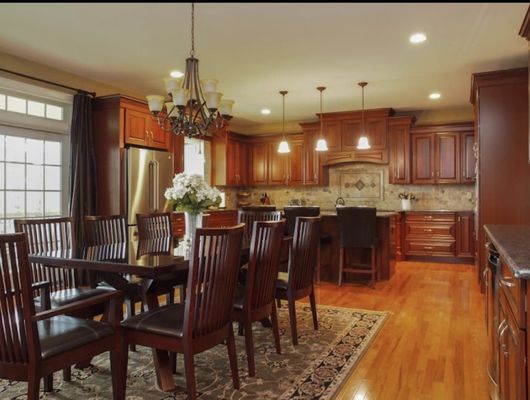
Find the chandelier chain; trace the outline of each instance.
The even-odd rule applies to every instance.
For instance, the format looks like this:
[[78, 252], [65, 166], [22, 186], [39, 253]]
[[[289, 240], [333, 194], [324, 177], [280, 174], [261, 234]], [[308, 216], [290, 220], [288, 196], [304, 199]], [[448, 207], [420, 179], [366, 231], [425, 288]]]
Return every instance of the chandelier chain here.
[[195, 16], [194, 18], [195, 12], [195, 7], [194, 3], [191, 3], [191, 47], [190, 56], [193, 57], [194, 57], [195, 53], [195, 38], [194, 34]]

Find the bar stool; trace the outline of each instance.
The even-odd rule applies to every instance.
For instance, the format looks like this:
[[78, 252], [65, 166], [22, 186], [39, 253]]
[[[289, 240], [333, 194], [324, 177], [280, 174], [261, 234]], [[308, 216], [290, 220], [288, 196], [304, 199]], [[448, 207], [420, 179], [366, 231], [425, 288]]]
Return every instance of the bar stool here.
[[[362, 207], [337, 207], [337, 213], [340, 230], [340, 256], [338, 286], [342, 286], [343, 272], [365, 274], [371, 275], [370, 287], [374, 288], [376, 276], [376, 248], [377, 244], [376, 229], [376, 208]], [[346, 266], [346, 250], [355, 248], [371, 248], [370, 264], [349, 262]]]
[[[296, 220], [297, 217], [311, 217], [320, 216], [320, 207], [316, 206], [286, 206], [284, 209], [284, 214], [286, 221], [285, 230], [285, 234], [290, 236], [294, 235]], [[331, 242], [331, 236], [326, 234], [320, 234], [319, 245], [317, 256], [318, 261], [317, 262], [315, 279], [318, 284], [320, 281], [320, 271], [322, 267], [322, 263], [321, 250], [324, 245], [329, 245]], [[327, 262], [326, 266], [329, 267], [331, 263]]]

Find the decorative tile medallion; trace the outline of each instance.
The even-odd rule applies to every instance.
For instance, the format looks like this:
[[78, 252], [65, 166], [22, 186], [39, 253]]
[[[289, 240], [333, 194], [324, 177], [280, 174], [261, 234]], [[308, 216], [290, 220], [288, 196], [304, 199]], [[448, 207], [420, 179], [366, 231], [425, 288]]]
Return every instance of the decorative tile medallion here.
[[340, 196], [346, 198], [372, 200], [383, 200], [383, 175], [382, 171], [378, 172], [359, 171], [345, 171], [340, 173]]

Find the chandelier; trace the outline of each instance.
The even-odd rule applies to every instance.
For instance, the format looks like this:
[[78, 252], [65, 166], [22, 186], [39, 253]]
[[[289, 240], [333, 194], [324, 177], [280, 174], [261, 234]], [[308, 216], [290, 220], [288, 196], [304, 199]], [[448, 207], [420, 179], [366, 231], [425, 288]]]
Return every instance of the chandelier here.
[[[177, 135], [185, 135], [189, 137], [200, 135], [207, 135], [213, 130], [222, 128], [232, 117], [233, 100], [221, 100], [223, 95], [217, 91], [217, 80], [211, 79], [199, 80], [199, 61], [195, 56], [194, 18], [195, 8], [194, 3], [191, 3], [191, 47], [190, 56], [186, 60], [185, 72], [183, 79], [171, 78], [164, 79], [168, 101], [165, 96], [155, 95], [146, 96], [150, 111], [160, 127]], [[161, 114], [164, 107], [166, 108], [166, 115]]]

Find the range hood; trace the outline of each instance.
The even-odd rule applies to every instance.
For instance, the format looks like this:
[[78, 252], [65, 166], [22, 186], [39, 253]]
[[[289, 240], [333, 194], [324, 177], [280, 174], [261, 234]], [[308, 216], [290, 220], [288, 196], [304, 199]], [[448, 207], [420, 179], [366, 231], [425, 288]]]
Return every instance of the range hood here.
[[344, 164], [360, 162], [365, 163], [388, 164], [388, 153], [387, 149], [383, 150], [366, 150], [352, 151], [330, 152], [322, 157], [322, 165], [326, 167]]

